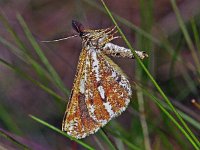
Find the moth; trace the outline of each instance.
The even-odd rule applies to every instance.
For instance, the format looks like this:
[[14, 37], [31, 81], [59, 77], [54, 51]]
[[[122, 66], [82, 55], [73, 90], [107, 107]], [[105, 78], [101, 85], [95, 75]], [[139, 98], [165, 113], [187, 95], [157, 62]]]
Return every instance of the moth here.
[[[122, 113], [127, 107], [130, 101], [132, 93], [131, 86], [126, 76], [123, 72], [108, 56], [134, 58], [134, 56], [131, 51], [132, 50], [111, 43], [111, 41], [119, 37], [120, 36], [115, 36], [116, 31], [116, 27], [112, 28], [100, 29], [97, 30], [85, 29], [83, 25], [77, 21], [72, 21], [72, 26], [78, 34], [82, 40], [82, 50], [80, 54], [78, 63], [77, 70], [71, 93], [66, 110], [63, 120], [62, 126], [62, 130], [67, 132], [67, 134], [75, 138], [80, 139], [85, 137], [98, 131], [102, 127], [108, 123], [112, 118], [116, 117]], [[141, 51], [135, 51], [139, 58], [143, 59], [148, 56], [145, 52]]]

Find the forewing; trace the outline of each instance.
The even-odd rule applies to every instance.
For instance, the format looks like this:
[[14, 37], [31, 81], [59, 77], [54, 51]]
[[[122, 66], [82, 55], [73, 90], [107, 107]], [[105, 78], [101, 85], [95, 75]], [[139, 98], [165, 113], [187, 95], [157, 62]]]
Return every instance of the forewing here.
[[88, 96], [89, 97], [86, 101], [87, 107], [89, 111], [90, 116], [98, 123], [102, 126], [104, 126], [108, 121], [114, 117], [118, 116], [121, 112], [125, 110], [128, 105], [132, 93], [131, 91], [131, 87], [128, 80], [126, 76], [116, 64], [110, 59], [105, 55], [99, 51], [93, 51], [95, 50], [91, 51], [91, 66], [90, 81], [87, 81], [90, 87], [89, 89], [88, 87], [89, 93], [93, 93]]
[[62, 130], [67, 132], [70, 135], [76, 138], [84, 138], [84, 137], [98, 129], [99, 125], [99, 124], [94, 121], [90, 116], [87, 108], [85, 100], [86, 98], [85, 91], [86, 93], [86, 84], [87, 76], [89, 73], [88, 71], [90, 63], [88, 63], [89, 61], [89, 54], [87, 50], [83, 49], [80, 55], [77, 69], [77, 73], [75, 78], [73, 87], [66, 111], [63, 119]]
[[83, 49], [82, 53], [81, 53], [76, 76], [70, 100], [68, 104], [64, 119], [63, 120], [63, 130], [68, 132], [68, 134], [76, 138], [82, 138], [97, 131], [101, 127], [105, 125], [108, 121], [117, 116], [126, 109], [130, 100], [131, 92], [131, 88], [128, 80], [125, 75], [115, 63], [102, 53], [100, 51], [93, 49]]

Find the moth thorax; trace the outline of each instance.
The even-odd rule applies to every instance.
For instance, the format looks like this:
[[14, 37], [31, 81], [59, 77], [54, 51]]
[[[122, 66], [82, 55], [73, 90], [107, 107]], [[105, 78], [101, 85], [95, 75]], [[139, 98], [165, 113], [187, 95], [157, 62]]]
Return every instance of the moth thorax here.
[[90, 39], [84, 39], [83, 42], [85, 46], [87, 46], [95, 48], [100, 48], [104, 46], [107, 42], [109, 40], [105, 40], [104, 36], [103, 38], [101, 37], [102, 38], [98, 38], [94, 39], [96, 38]]

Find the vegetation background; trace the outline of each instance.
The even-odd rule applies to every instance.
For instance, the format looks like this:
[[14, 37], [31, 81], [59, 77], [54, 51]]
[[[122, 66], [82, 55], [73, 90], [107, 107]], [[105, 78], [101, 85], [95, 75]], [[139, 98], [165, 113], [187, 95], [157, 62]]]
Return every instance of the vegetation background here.
[[[134, 92], [131, 103], [126, 111], [121, 115], [112, 121], [96, 134], [92, 135], [81, 141], [77, 140], [73, 141], [64, 133], [60, 131], [62, 120], [75, 74], [79, 56], [81, 49], [81, 39], [75, 38], [60, 42], [50, 43], [42, 43], [41, 40], [51, 40], [71, 35], [76, 32], [71, 28], [71, 19], [77, 20], [83, 23], [85, 27], [92, 29], [100, 29], [114, 26], [114, 24], [101, 0], [62, 0], [58, 1], [52, 0], [0, 0], [0, 11], [0, 149], [34, 149], [38, 150], [89, 149], [114, 149], [127, 150], [125, 149], [167, 150], [172, 149], [177, 150], [200, 149], [199, 139], [200, 135], [200, 59], [199, 61], [200, 53], [200, 15], [200, 0], [122, 0], [105, 0], [106, 5], [114, 16], [119, 26], [134, 49], [146, 51], [149, 55], [148, 59], [144, 61], [117, 58], [112, 58], [124, 71], [130, 79]], [[127, 41], [122, 39], [114, 40], [114, 43], [128, 48]]]

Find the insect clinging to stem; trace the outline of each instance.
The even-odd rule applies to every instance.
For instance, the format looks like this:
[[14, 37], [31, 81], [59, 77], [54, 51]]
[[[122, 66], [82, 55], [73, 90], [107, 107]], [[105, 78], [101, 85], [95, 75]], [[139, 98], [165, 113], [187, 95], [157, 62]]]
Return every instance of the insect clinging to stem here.
[[[115, 35], [117, 32], [116, 27], [103, 29], [93, 30], [89, 29], [85, 29], [83, 25], [77, 21], [72, 20], [72, 26], [78, 34], [65, 38], [54, 41], [64, 40], [73, 37], [79, 36], [82, 40], [82, 50], [80, 54], [77, 68], [77, 72], [74, 81], [73, 86], [66, 110], [63, 120], [62, 126], [62, 130], [67, 132], [69, 135], [78, 139], [85, 138], [85, 137], [98, 131], [102, 127], [108, 123], [111, 119], [121, 114], [127, 107], [130, 101], [132, 93], [131, 86], [126, 76], [123, 72], [107, 55], [115, 57], [134, 58], [134, 56], [131, 51], [132, 50], [111, 43], [111, 41], [120, 37]], [[134, 51], [141, 60], [149, 56], [143, 51]]]

